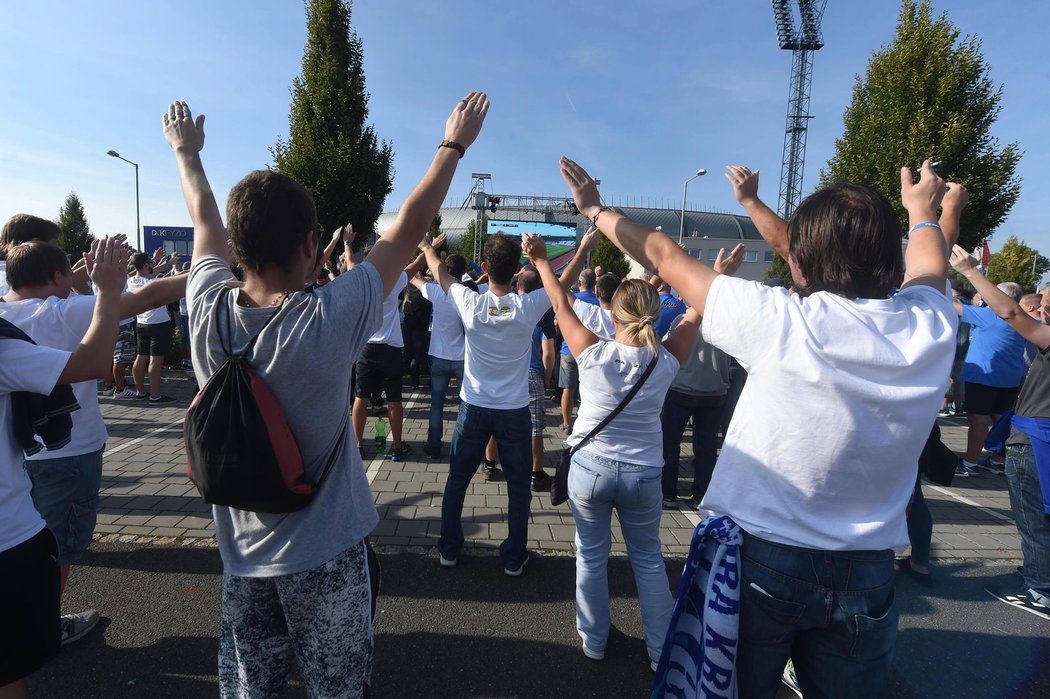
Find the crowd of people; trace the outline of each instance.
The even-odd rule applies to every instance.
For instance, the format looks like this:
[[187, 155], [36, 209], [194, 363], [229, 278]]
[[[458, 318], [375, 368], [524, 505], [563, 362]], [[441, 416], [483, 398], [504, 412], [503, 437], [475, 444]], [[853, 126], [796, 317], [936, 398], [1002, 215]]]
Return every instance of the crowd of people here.
[[[916, 541], [923, 502], [917, 466], [938, 414], [966, 410], [970, 437], [958, 474], [976, 474], [989, 430], [1004, 414], [1014, 422], [1001, 450], [1025, 559], [1017, 589], [990, 591], [1004, 601], [1050, 617], [1050, 502], [1041, 473], [1050, 470], [1046, 300], [988, 281], [956, 243], [966, 188], [942, 180], [926, 161], [917, 176], [902, 168], [901, 197], [908, 214], [908, 245], [902, 253], [899, 222], [888, 200], [864, 185], [842, 184], [819, 190], [785, 222], [758, 198], [758, 172], [730, 165], [725, 176], [766, 242], [792, 266], [792, 289], [735, 278], [745, 248], [721, 251], [711, 267], [691, 258], [674, 241], [602, 204], [594, 178], [567, 157], [559, 165], [580, 214], [592, 224], [559, 277], [539, 236], [492, 235], [484, 242], [479, 276], [468, 274], [469, 261], [426, 233], [464, 155], [478, 136], [490, 106], [485, 94], [473, 91], [454, 107], [432, 162], [387, 231], [356, 258], [352, 225], [340, 226], [325, 241], [309, 189], [270, 169], [249, 173], [229, 191], [225, 225], [203, 168], [204, 117], [175, 101], [162, 117], [195, 231], [192, 264], [129, 251], [121, 238], [105, 238], [74, 265], [56, 245], [58, 226], [34, 217], [16, 217], [5, 225], [0, 245], [6, 287], [0, 308], [0, 577], [9, 632], [0, 637], [0, 697], [22, 696], [25, 677], [95, 625], [97, 612], [60, 615], [61, 592], [94, 527], [106, 435], [97, 394], [164, 404], [160, 373], [172, 336], [167, 305], [183, 299], [185, 360], [210, 401], [209, 379], [245, 361], [289, 431], [303, 482], [283, 482], [306, 499], [292, 509], [213, 505], [215, 534], [223, 565], [218, 674], [222, 696], [273, 696], [283, 691], [293, 659], [311, 696], [365, 696], [370, 688], [378, 567], [367, 538], [379, 520], [362, 461], [367, 419], [380, 414], [389, 421], [393, 462], [413, 453], [403, 434], [403, 381], [431, 380], [425, 458], [445, 461], [443, 413], [453, 379], [460, 395], [448, 451], [436, 565], [453, 570], [462, 557], [464, 495], [480, 467], [493, 479], [498, 458], [507, 490], [507, 536], [498, 549], [506, 576], [525, 574], [532, 493], [551, 489], [543, 449], [548, 389], [560, 388], [561, 429], [572, 458], [566, 487], [576, 530], [576, 624], [584, 657], [602, 661], [610, 633], [608, 567], [613, 512], [617, 515], [638, 591], [648, 662], [654, 670], [663, 653], [673, 604], [658, 530], [664, 510], [682, 507], [731, 518], [742, 529], [735, 691], [746, 697], [774, 695], [790, 660], [802, 692], [816, 696], [881, 696], [887, 684], [897, 631], [895, 557], [912, 545], [909, 571], [928, 576], [929, 541]], [[630, 280], [585, 267], [602, 234], [651, 273]], [[679, 500], [681, 438], [692, 421], [693, 472], [687, 503]], [[949, 259], [984, 301], [970, 304], [948, 289]], [[165, 263], [182, 273], [157, 279]], [[290, 449], [276, 447], [282, 468]]]

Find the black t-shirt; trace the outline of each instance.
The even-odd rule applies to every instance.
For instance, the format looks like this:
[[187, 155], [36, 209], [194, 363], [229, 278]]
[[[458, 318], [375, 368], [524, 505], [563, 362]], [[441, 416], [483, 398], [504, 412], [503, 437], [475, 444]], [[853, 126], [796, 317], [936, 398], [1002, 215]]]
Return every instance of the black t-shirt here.
[[[1036, 354], [1020, 392], [1015, 409], [1017, 414], [1032, 418], [1050, 419], [1050, 346]], [[1030, 444], [1030, 440], [1025, 433], [1013, 428], [1006, 445], [1023, 444]]]

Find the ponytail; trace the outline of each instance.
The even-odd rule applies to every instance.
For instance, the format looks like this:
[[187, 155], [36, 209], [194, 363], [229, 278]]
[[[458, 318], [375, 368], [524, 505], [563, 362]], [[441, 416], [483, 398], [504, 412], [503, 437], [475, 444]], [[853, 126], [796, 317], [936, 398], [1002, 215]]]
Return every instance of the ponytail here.
[[647, 347], [655, 352], [659, 352], [661, 341], [655, 330], [655, 324], [659, 319], [659, 297], [655, 289], [648, 283], [637, 279], [625, 281], [619, 286], [613, 296], [611, 307], [613, 315], [621, 327], [628, 344]]

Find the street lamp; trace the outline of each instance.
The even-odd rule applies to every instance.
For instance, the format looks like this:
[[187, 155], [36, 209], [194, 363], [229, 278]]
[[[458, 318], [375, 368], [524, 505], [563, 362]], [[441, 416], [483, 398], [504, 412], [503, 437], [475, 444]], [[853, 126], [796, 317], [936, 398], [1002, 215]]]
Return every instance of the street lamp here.
[[703, 168], [701, 168], [696, 171], [695, 175], [691, 177], [684, 182], [680, 226], [679, 243], [682, 243], [684, 235], [684, 228], [686, 201], [687, 192], [689, 183], [694, 179], [706, 175], [707, 171]]
[[136, 204], [136, 244], [139, 251], [143, 251], [143, 242], [141, 238], [142, 234], [140, 221], [139, 190], [139, 185], [138, 164], [123, 157], [119, 153], [114, 150], [108, 150], [107, 155], [117, 158], [134, 166], [135, 170]]

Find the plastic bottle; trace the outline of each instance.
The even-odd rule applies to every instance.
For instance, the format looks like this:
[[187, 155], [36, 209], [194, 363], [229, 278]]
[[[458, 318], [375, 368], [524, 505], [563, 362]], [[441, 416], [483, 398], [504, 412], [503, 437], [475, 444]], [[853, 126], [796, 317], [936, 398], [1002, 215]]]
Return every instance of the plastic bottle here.
[[386, 423], [384, 418], [381, 417], [376, 420], [375, 436], [374, 440], [377, 453], [380, 454], [385, 454], [386, 450]]

